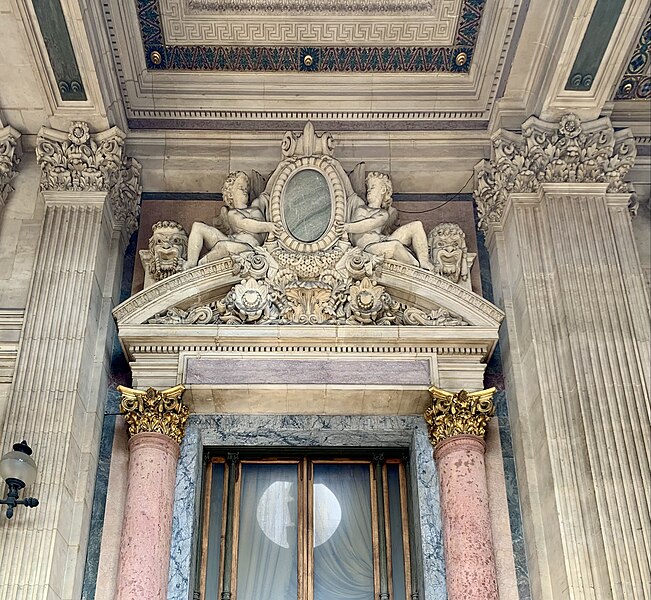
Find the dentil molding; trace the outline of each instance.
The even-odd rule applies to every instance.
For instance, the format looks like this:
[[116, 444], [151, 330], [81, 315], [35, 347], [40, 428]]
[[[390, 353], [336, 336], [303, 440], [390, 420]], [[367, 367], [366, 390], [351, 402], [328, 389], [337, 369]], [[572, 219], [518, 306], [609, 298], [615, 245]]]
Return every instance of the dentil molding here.
[[476, 181], [475, 198], [480, 219], [479, 224], [485, 231], [490, 224], [500, 223], [507, 199], [511, 193], [537, 193], [542, 183], [608, 183], [607, 193], [630, 193], [629, 185], [624, 178], [635, 161], [636, 145], [630, 129], [615, 131], [609, 119], [603, 118], [584, 123], [574, 114], [567, 114], [557, 123], [550, 123], [531, 116], [523, 125], [521, 135], [500, 129], [492, 137], [491, 160], [480, 162], [476, 168]]

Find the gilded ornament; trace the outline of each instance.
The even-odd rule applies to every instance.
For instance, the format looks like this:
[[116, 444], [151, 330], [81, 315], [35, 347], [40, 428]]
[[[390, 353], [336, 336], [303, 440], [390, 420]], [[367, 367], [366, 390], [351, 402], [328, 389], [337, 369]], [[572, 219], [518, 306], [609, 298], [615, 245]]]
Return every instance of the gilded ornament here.
[[467, 53], [463, 52], [461, 52], [456, 56], [455, 60], [455, 64], [456, 62], [457, 66], [461, 66], [465, 65], [468, 59]]
[[484, 438], [487, 425], [494, 413], [494, 405], [492, 399], [496, 388], [473, 392], [462, 390], [456, 393], [449, 392], [433, 386], [429, 390], [432, 397], [432, 405], [425, 410], [424, 417], [427, 424], [430, 441], [434, 447], [441, 442], [458, 435], [470, 435]]
[[161, 53], [155, 50], [150, 53], [150, 57], [152, 64], [156, 65], [160, 65], [162, 61], [162, 57]]
[[189, 415], [189, 408], [182, 402], [181, 397], [185, 389], [184, 385], [179, 385], [160, 391], [150, 387], [145, 392], [121, 386], [116, 387], [122, 395], [120, 410], [127, 423], [130, 437], [139, 433], [150, 432], [161, 433], [171, 438], [180, 444], [184, 435], [185, 425]]

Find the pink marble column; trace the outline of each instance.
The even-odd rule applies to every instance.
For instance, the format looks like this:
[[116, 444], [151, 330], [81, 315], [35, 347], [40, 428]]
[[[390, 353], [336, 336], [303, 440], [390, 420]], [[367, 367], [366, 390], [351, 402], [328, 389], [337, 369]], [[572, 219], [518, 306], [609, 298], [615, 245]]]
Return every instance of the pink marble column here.
[[433, 454], [437, 461], [440, 480], [447, 587], [449, 600], [498, 600], [498, 595], [489, 510], [484, 455], [485, 444], [481, 438], [473, 435], [457, 435], [438, 443]]
[[165, 434], [145, 432], [137, 434], [129, 439], [129, 456], [128, 485], [119, 562], [117, 600], [164, 600], [167, 596], [173, 502], [177, 460], [179, 455], [179, 444]]
[[185, 388], [179, 385], [162, 391], [149, 387], [145, 392], [118, 385], [122, 397], [120, 408], [128, 427], [130, 437], [128, 445], [130, 451], [127, 490], [118, 569], [117, 588], [117, 600], [165, 600], [167, 596], [173, 505], [177, 462], [189, 410], [180, 400]]
[[495, 560], [493, 548], [484, 457], [486, 426], [494, 413], [493, 396], [495, 388], [474, 392], [461, 391], [454, 393], [431, 386], [432, 404], [425, 410], [424, 417], [428, 427], [429, 438], [434, 448], [434, 457], [438, 464], [442, 511], [447, 590], [449, 600], [498, 600]]

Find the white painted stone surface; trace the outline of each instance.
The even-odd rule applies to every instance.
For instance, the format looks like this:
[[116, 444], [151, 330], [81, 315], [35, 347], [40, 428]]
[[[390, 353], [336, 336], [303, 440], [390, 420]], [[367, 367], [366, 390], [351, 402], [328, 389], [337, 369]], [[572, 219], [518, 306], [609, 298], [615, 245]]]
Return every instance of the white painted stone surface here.
[[488, 242], [497, 300], [506, 311], [503, 350], [522, 501], [533, 595], [537, 598], [646, 599], [649, 579], [649, 439], [649, 309], [632, 233], [626, 195], [606, 195], [606, 184], [546, 184], [542, 193], [510, 195], [501, 223], [489, 228]]

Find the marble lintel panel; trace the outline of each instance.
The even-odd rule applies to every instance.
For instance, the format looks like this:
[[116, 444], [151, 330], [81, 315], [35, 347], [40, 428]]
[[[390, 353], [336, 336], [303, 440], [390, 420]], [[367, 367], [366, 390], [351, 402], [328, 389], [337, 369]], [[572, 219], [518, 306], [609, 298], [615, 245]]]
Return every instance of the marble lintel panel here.
[[249, 357], [240, 359], [236, 358], [188, 357], [186, 365], [186, 372], [184, 382], [188, 384], [232, 385], [245, 384], [320, 384], [391, 385], [421, 385], [429, 387], [431, 380], [430, 359], [378, 359], [362, 358], [358, 359], [316, 358], [302, 359]]

